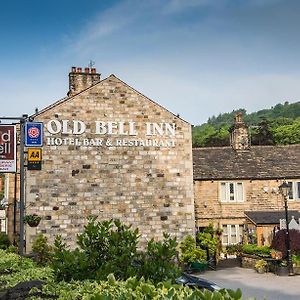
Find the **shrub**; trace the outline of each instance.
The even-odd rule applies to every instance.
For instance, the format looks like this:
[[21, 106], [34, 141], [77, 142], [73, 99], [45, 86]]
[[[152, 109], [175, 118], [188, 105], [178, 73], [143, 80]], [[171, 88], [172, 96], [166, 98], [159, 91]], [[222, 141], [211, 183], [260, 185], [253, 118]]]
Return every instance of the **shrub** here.
[[292, 255], [292, 261], [295, 266], [300, 267], [300, 255], [294, 255], [296, 254]]
[[255, 255], [265, 257], [269, 257], [270, 255], [271, 248], [268, 246], [258, 246], [255, 244], [246, 244], [242, 246], [242, 252], [246, 254]]
[[95, 276], [94, 267], [91, 265], [87, 255], [83, 252], [79, 251], [79, 248], [72, 251], [68, 249], [65, 243], [63, 243], [61, 236], [57, 236], [54, 243], [54, 249], [53, 258], [51, 264], [57, 281], [71, 281], [72, 279], [77, 280], [83, 280], [89, 278], [94, 278]]
[[118, 220], [114, 220], [98, 222], [94, 216], [93, 218], [89, 218], [88, 224], [84, 228], [84, 232], [78, 236], [77, 243], [86, 255], [93, 270], [95, 270], [97, 274], [97, 278], [102, 279], [106, 278], [112, 272], [118, 279], [127, 278], [134, 275], [133, 262], [137, 252], [137, 247], [139, 236], [138, 229], [133, 230], [130, 225], [128, 226], [122, 223]]
[[201, 262], [206, 261], [207, 257], [206, 256], [206, 251], [197, 246], [196, 247], [196, 243], [195, 238], [190, 235], [187, 235], [180, 244], [180, 248], [181, 252], [180, 257], [180, 261], [186, 264], [189, 264], [196, 261]]
[[[283, 229], [277, 232], [274, 237], [272, 242], [271, 247], [283, 253], [283, 257], [287, 257], [286, 240], [286, 231], [287, 230]], [[300, 253], [300, 231], [294, 229], [290, 229], [292, 230], [289, 230], [290, 244], [291, 252], [294, 253]]]
[[0, 273], [8, 273], [17, 272], [21, 270], [24, 270], [35, 267], [36, 265], [31, 259], [22, 257], [14, 253], [9, 253], [3, 250], [0, 250]]
[[209, 255], [214, 256], [216, 252], [218, 247], [219, 241], [218, 237], [213, 235], [214, 234], [210, 233], [210, 229], [208, 229], [207, 232], [199, 232], [197, 235], [198, 242], [201, 248], [206, 249], [208, 249]]
[[7, 249], [9, 247], [11, 243], [10, 242], [7, 234], [3, 232], [0, 232], [0, 249]]
[[113, 220], [98, 222], [95, 217], [88, 219], [87, 225], [85, 225], [83, 233], [78, 235], [77, 240], [78, 248], [72, 251], [68, 249], [62, 241], [61, 237], [58, 237], [55, 242], [53, 265], [56, 277], [68, 281], [72, 279], [76, 280], [89, 279], [104, 279], [111, 273], [115, 274], [116, 278], [121, 279], [125, 279], [135, 274], [133, 262], [137, 254], [138, 234], [138, 229], [132, 230], [131, 227], [123, 224], [118, 220]]
[[261, 259], [257, 261], [255, 265], [255, 269], [259, 271], [260, 270], [266, 272], [268, 264], [266, 260], [262, 259]]
[[177, 252], [176, 250], [177, 244], [176, 238], [171, 238], [168, 234], [164, 233], [164, 237], [162, 241], [155, 242], [153, 238], [148, 242], [146, 252], [139, 254], [141, 255], [140, 264], [140, 268], [138, 272], [139, 277], [143, 277], [157, 283], [162, 281], [171, 280], [175, 279], [179, 274], [179, 269], [175, 263], [175, 260]]
[[226, 253], [230, 255], [231, 254], [239, 255], [242, 251], [242, 245], [240, 244], [235, 244], [231, 245], [227, 245], [226, 248]]
[[47, 239], [43, 234], [39, 234], [35, 239], [33, 243], [32, 248], [33, 252], [37, 254], [36, 260], [39, 265], [43, 265], [43, 266], [50, 262], [52, 253], [52, 247], [48, 244]]
[[138, 300], [149, 299], [205, 299], [232, 300], [242, 300], [242, 294], [240, 288], [236, 291], [230, 290], [223, 290], [212, 292], [205, 290], [201, 290], [188, 288], [181, 285], [171, 284], [168, 282], [162, 282], [156, 285], [151, 282], [144, 279], [138, 279], [134, 277], [129, 278], [125, 281], [117, 281], [111, 273], [105, 281], [96, 282], [94, 281], [88, 281], [78, 282], [74, 281], [70, 283], [63, 282], [55, 283], [49, 283], [43, 286], [43, 294], [53, 295], [57, 295], [58, 299], [89, 299], [93, 300], [108, 299], [134, 299]]

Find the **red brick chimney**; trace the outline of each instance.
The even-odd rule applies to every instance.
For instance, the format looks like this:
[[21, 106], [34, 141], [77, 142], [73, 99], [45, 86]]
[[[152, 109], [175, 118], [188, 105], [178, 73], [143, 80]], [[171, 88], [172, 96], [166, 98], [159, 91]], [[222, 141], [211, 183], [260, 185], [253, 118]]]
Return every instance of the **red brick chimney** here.
[[87, 68], [89, 67], [84, 68], [84, 73], [81, 67], [72, 67], [70, 72], [69, 75], [69, 91], [67, 95], [72, 96], [95, 84], [99, 82], [100, 80], [100, 74], [96, 72], [96, 68]]

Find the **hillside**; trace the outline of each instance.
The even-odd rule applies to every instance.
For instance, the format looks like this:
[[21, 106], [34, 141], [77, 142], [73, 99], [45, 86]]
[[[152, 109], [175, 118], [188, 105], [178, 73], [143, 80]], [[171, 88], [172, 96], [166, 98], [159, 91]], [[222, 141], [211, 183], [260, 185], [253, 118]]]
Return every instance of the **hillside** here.
[[296, 144], [300, 143], [300, 102], [291, 103], [287, 102], [283, 104], [278, 104], [273, 107], [248, 114], [245, 109], [238, 109], [228, 113], [224, 113], [217, 116], [210, 117], [206, 123], [193, 127], [193, 147], [224, 146], [229, 145], [229, 129], [233, 123], [234, 117], [237, 112], [243, 112], [245, 122], [250, 126], [251, 145], [292, 144]]

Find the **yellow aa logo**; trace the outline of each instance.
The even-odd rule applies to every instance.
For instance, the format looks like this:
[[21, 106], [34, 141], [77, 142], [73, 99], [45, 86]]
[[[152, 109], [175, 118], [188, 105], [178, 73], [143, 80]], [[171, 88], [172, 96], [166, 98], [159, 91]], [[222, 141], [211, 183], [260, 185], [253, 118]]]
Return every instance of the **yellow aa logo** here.
[[40, 148], [28, 148], [28, 161], [41, 161], [42, 159], [42, 149]]

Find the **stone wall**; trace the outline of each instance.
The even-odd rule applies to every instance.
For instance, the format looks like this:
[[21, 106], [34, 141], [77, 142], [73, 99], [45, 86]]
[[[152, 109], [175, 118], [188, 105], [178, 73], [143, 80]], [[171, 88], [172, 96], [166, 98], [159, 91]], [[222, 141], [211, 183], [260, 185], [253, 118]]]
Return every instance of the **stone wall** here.
[[[67, 133], [53, 133], [56, 129], [53, 122], [52, 134], [46, 127], [44, 131], [44, 141], [42, 171], [27, 171], [26, 178], [26, 207], [27, 214], [37, 213], [43, 218], [35, 231], [28, 229], [26, 239], [28, 252], [36, 233], [44, 233], [52, 243], [58, 233], [73, 247], [76, 240], [76, 234], [81, 232], [88, 216], [95, 215], [101, 220], [117, 218], [140, 229], [142, 242], [152, 238], [161, 239], [164, 231], [181, 239], [184, 235], [194, 233], [194, 213], [192, 163], [191, 126], [162, 107], [139, 93], [114, 76], [110, 77], [77, 95], [53, 105], [36, 116], [35, 120], [47, 123], [52, 120], [56, 120], [60, 123], [64, 120], [69, 120]], [[175, 124], [177, 133], [173, 136], [168, 132], [162, 135], [146, 136], [146, 123]], [[97, 135], [101, 140], [95, 141], [96, 121], [109, 122], [125, 122], [118, 129], [112, 128], [112, 135]], [[80, 120], [86, 124], [86, 131], [81, 134], [71, 134], [72, 120]], [[130, 137], [128, 122], [135, 122], [136, 135]], [[83, 139], [94, 139], [93, 145], [85, 143]], [[65, 141], [60, 145], [60, 139], [72, 138], [72, 140]], [[142, 141], [135, 145], [135, 140]]]
[[[257, 211], [280, 210], [284, 209], [283, 197], [278, 191], [278, 187], [281, 183], [276, 180], [230, 180], [230, 182], [242, 182], [244, 187], [244, 202], [239, 202], [225, 203], [220, 201], [220, 181], [194, 181], [195, 195], [195, 212], [196, 224], [199, 226], [205, 226], [212, 222], [215, 224], [242, 224], [245, 220], [244, 211]], [[288, 204], [290, 210], [300, 210], [300, 202], [291, 200]]]

